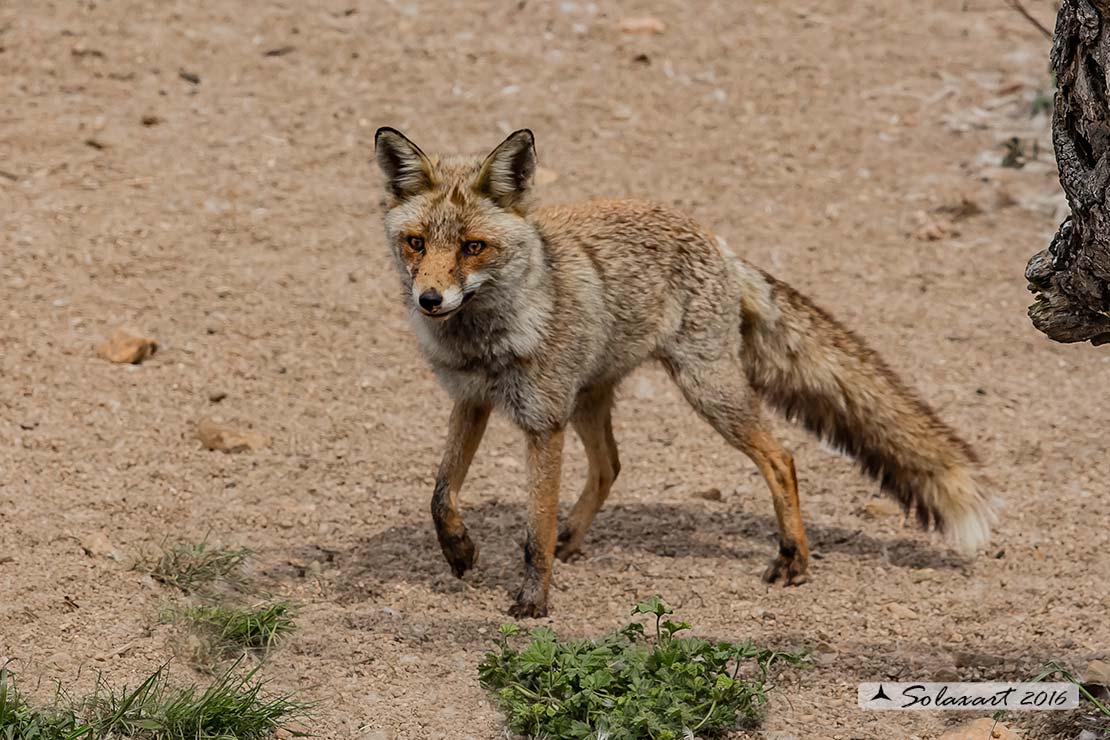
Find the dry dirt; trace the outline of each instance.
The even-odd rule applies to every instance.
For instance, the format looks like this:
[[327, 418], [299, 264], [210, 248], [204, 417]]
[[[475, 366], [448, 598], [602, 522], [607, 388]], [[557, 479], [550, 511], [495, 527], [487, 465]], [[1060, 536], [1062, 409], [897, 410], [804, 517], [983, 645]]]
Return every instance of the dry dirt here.
[[[495, 738], [503, 731], [474, 671], [518, 581], [524, 508], [520, 440], [505, 420], [493, 423], [465, 491], [469, 527], [483, 549], [480, 568], [463, 582], [453, 579], [434, 540], [427, 508], [449, 404], [416, 352], [380, 232], [380, 180], [370, 158], [375, 127], [395, 125], [429, 150], [487, 151], [512, 127], [533, 127], [546, 180], [544, 202], [637, 194], [684, 207], [715, 228], [740, 252], [806, 292], [864, 335], [979, 451], [1006, 509], [990, 552], [968, 563], [874, 504], [878, 491], [843, 459], [783, 422], [782, 433], [795, 451], [815, 560], [812, 582], [799, 588], [766, 587], [757, 576], [774, 547], [771, 502], [753, 466], [698, 421], [656, 368], [626, 382], [616, 423], [625, 469], [578, 562], [557, 566], [550, 625], [562, 635], [591, 635], [622, 625], [636, 599], [662, 593], [704, 635], [815, 649], [816, 667], [782, 679], [763, 730], [736, 738], [933, 738], [967, 716], [857, 712], [858, 680], [1025, 676], [1053, 657], [1078, 668], [1110, 655], [1107, 417], [1108, 350], [1050, 344], [1026, 320], [1025, 260], [1048, 240], [1062, 214], [1043, 116], [1029, 117], [1036, 94], [1048, 87], [1045, 39], [1001, 2], [881, 0], [775, 3], [326, 0], [311, 2], [8, 0], [0, 6], [0, 656], [26, 675], [88, 682], [92, 669], [128, 683], [174, 655], [178, 635], [157, 618], [172, 595], [128, 566], [165, 537], [213, 540], [253, 548], [258, 582], [300, 604], [299, 631], [262, 669], [277, 687], [320, 702], [314, 732], [328, 738]], [[204, 417], [233, 422], [269, 443], [234, 456], [203, 449], [193, 428]], [[115, 365], [97, 357], [96, 348], [121, 324], [158, 341], [159, 351], [142, 365]], [[622, 34], [619, 21], [637, 15], [662, 20], [663, 34]], [[580, 444], [569, 446], [565, 505], [584, 474]], [[1025, 738], [1048, 736], [1050, 725], [1015, 722]], [[1023, 169], [1000, 168], [1010, 137]], [[1028, 3], [1050, 25], [1050, 3]], [[695, 495], [714, 487], [724, 492], [719, 502]]]

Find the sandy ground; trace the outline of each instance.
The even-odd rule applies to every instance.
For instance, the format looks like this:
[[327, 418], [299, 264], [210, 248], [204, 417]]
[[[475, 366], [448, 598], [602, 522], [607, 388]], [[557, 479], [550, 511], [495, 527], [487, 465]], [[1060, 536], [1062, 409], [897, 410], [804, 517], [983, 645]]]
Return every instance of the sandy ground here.
[[[299, 631], [263, 668], [276, 687], [321, 702], [313, 731], [327, 738], [498, 738], [503, 731], [475, 673], [519, 576], [524, 504], [520, 439], [503, 419], [492, 424], [465, 491], [469, 528], [483, 549], [480, 569], [457, 582], [441, 559], [426, 511], [449, 405], [415, 350], [380, 231], [380, 180], [371, 160], [373, 129], [393, 124], [429, 150], [486, 151], [516, 126], [535, 129], [541, 165], [558, 177], [540, 190], [545, 203], [598, 196], [644, 195], [685, 208], [720, 232], [740, 252], [811, 295], [864, 336], [977, 448], [1007, 509], [989, 553], [969, 563], [875, 505], [878, 491], [843, 459], [784, 423], [782, 433], [796, 453], [809, 532], [817, 554], [811, 584], [791, 589], [764, 586], [757, 576], [774, 547], [771, 501], [753, 466], [702, 425], [656, 368], [626, 382], [616, 422], [625, 470], [586, 544], [587, 558], [556, 568], [550, 625], [563, 635], [593, 635], [621, 625], [635, 600], [659, 592], [705, 635], [816, 650], [815, 668], [783, 677], [762, 730], [736, 738], [932, 738], [968, 716], [858, 712], [854, 702], [859, 680], [1026, 676], [1052, 657], [1079, 668], [1110, 653], [1107, 423], [1110, 356], [1104, 348], [1054, 346], [1029, 327], [1023, 264], [1051, 235], [1062, 213], [1042, 116], [1029, 118], [1033, 98], [1048, 86], [1045, 41], [1019, 15], [986, 0], [776, 3], [327, 0], [311, 3], [8, 0], [0, 6], [0, 654], [28, 676], [86, 681], [94, 668], [116, 682], [132, 681], [175, 653], [179, 635], [157, 619], [171, 595], [128, 566], [167, 535], [251, 547], [260, 584], [301, 604]], [[235, 456], [202, 450], [191, 431], [199, 418], [213, 415], [271, 436], [268, 449]], [[94, 347], [121, 323], [157, 337], [161, 351], [141, 366], [116, 366], [95, 357]], [[618, 20], [647, 14], [666, 22], [662, 35], [622, 35]], [[580, 443], [569, 444], [565, 506], [585, 473]], [[1020, 170], [999, 167], [1012, 136], [1030, 161]], [[1026, 738], [1052, 734], [1044, 722], [1020, 729]], [[1049, 3], [1029, 5], [1051, 24]], [[719, 502], [695, 495], [717, 487]]]

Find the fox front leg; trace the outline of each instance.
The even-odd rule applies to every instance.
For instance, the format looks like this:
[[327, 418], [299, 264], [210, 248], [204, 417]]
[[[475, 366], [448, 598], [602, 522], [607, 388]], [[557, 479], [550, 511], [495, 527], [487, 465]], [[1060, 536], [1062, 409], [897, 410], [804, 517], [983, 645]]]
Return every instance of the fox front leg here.
[[514, 617], [542, 617], [547, 615], [549, 588], [556, 541], [558, 500], [564, 438], [563, 429], [541, 434], [531, 433], [527, 434], [527, 464], [529, 485], [528, 523], [524, 549], [525, 579], [509, 612]]
[[470, 539], [459, 510], [459, 494], [472, 460], [484, 433], [491, 409], [487, 403], [456, 402], [450, 415], [448, 436], [431, 503], [431, 511], [441, 549], [455, 576], [461, 578], [477, 561], [478, 549]]

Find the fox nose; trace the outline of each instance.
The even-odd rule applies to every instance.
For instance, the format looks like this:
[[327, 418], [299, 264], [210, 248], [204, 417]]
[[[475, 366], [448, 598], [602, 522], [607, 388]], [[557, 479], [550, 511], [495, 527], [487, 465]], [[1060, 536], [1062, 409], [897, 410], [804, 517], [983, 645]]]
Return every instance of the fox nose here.
[[436, 289], [432, 288], [425, 291], [420, 295], [418, 300], [420, 307], [427, 311], [431, 311], [437, 308], [441, 305], [443, 298], [441, 294]]

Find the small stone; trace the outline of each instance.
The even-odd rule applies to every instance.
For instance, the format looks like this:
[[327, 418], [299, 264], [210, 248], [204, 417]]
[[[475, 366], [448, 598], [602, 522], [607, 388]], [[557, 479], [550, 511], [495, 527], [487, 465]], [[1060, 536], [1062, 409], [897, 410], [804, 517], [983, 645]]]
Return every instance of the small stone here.
[[988, 717], [984, 717], [962, 725], [947, 732], [940, 736], [940, 740], [985, 740], [989, 737], [993, 740], [1020, 740], [1019, 735], [1001, 723]]
[[82, 548], [87, 556], [92, 557], [102, 557], [115, 560], [119, 560], [119, 555], [115, 548], [105, 535], [101, 531], [87, 533], [82, 536], [80, 542]]
[[1092, 683], [1104, 686], [1110, 686], [1110, 663], [1099, 660], [1094, 660], [1088, 666], [1085, 675], [1087, 683]]
[[659, 19], [654, 17], [647, 16], [643, 17], [631, 17], [621, 20], [619, 24], [619, 30], [624, 33], [629, 34], [661, 34], [665, 32], [667, 26]]
[[694, 497], [706, 500], [719, 502], [723, 500], [723, 496], [721, 490], [718, 488], [710, 488], [701, 491], [695, 492]]
[[902, 604], [895, 602], [893, 602], [886, 605], [887, 611], [894, 617], [898, 619], [914, 619], [918, 618], [918, 614], [916, 612]]
[[886, 498], [880, 498], [868, 501], [864, 506], [864, 514], [869, 518], [877, 520], [901, 515], [902, 511], [898, 504]]
[[114, 330], [108, 340], [97, 348], [97, 355], [101, 358], [115, 363], [128, 364], [138, 364], [155, 354], [158, 348], [157, 342], [151, 338], [145, 337], [124, 327], [119, 327]]
[[204, 418], [197, 423], [195, 435], [207, 450], [233, 454], [257, 450], [267, 446], [269, 442], [268, 438], [263, 435], [249, 431], [242, 431], [209, 418]]
[[208, 400], [212, 403], [219, 403], [227, 398], [228, 394], [226, 391], [220, 390], [213, 390], [208, 393]]

